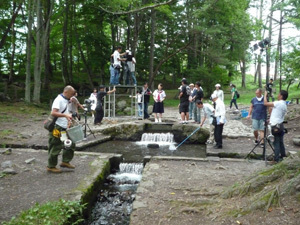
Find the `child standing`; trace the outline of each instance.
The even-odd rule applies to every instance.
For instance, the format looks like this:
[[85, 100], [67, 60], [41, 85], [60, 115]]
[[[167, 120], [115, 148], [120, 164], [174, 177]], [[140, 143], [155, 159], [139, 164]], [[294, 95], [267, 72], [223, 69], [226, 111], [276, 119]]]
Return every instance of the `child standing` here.
[[143, 97], [141, 93], [141, 91], [137, 91], [136, 98], [137, 98], [138, 108], [138, 116], [141, 117], [142, 117], [142, 111], [143, 113], [142, 104], [142, 97]]
[[[155, 118], [155, 122], [162, 122], [162, 113], [164, 113], [164, 107], [163, 102], [166, 96], [165, 92], [161, 89], [163, 89], [163, 85], [161, 83], [158, 85], [158, 89], [154, 91], [153, 96], [154, 102], [153, 111]], [[157, 115], [158, 113], [159, 117], [157, 119]]]

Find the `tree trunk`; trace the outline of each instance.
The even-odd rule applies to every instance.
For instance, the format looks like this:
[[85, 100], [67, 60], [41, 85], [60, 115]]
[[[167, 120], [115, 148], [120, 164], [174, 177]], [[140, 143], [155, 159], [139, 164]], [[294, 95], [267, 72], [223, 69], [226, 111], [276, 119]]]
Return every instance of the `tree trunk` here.
[[34, 70], [34, 84], [33, 101], [36, 103], [40, 103], [40, 99], [41, 81], [41, 66], [40, 62], [42, 57], [41, 52], [41, 43], [42, 23], [42, 13], [41, 0], [36, 0], [36, 5], [37, 9], [36, 10], [37, 16], [37, 20], [36, 39], [35, 57]]
[[[46, 45], [44, 65], [45, 65], [45, 72], [43, 85], [44, 89], [49, 90], [50, 90], [50, 80], [52, 76], [52, 70], [50, 52], [50, 26], [47, 27], [45, 22], [44, 27], [46, 35]], [[51, 15], [50, 16], [51, 4], [51, 0], [47, 0], [45, 3], [45, 10], [44, 17], [44, 21], [47, 21]]]
[[246, 62], [244, 57], [240, 62], [241, 71], [242, 75], [242, 88], [246, 88]]
[[2, 36], [2, 38], [0, 42], [0, 49], [2, 49], [4, 45], [9, 32], [10, 32], [10, 30], [12, 26], [14, 23], [19, 11], [21, 8], [24, 0], [20, 2], [16, 11], [14, 12], [9, 24], [7, 27], [7, 28]]
[[[42, 13], [41, 0], [37, 0], [37, 20], [36, 41], [36, 50], [34, 68], [34, 83], [33, 102], [40, 103], [41, 82], [41, 78], [42, 66], [44, 62], [45, 51], [46, 49], [47, 39], [49, 35], [50, 34], [45, 31], [49, 31], [50, 22], [50, 16], [47, 21], [45, 21], [46, 25], [45, 30], [43, 30], [44, 26], [42, 24]], [[53, 14], [52, 13], [53, 8], [54, 4], [54, 0], [51, 0], [50, 12], [49, 15]]]
[[[10, 62], [9, 64], [10, 68], [9, 79], [9, 83], [12, 83], [13, 82], [14, 72], [14, 61], [15, 55], [16, 43], [15, 45], [16, 39], [16, 32], [14, 28], [15, 28], [14, 23], [12, 25], [12, 30], [11, 34], [12, 33], [11, 39], [12, 47], [11, 45], [12, 50]], [[13, 11], [12, 13], [13, 15], [16, 9], [16, 4], [15, 0], [13, 2]]]
[[154, 63], [154, 55], [155, 45], [154, 47], [155, 42], [156, 24], [156, 11], [155, 9], [151, 9], [151, 28], [150, 45], [150, 51], [149, 58], [150, 62], [149, 63], [149, 86], [150, 88], [154, 79], [153, 75]]
[[33, 8], [32, 8], [34, 4], [32, 4], [32, 0], [28, 0], [28, 29], [27, 38], [26, 53], [27, 57], [26, 64], [26, 73], [25, 92], [25, 101], [27, 102], [31, 102], [31, 52], [32, 54], [31, 47], [32, 40], [31, 36], [33, 20], [33, 14], [32, 16], [33, 10]]
[[[257, 71], [258, 75], [257, 73], [258, 77], [258, 83], [260, 84], [258, 84], [261, 89], [262, 85], [262, 79], [261, 68], [262, 56], [261, 58], [262, 53], [261, 51], [258, 57], [258, 69]], [[260, 16], [259, 20], [262, 21], [263, 4], [263, 0], [261, 0], [260, 3]], [[259, 33], [259, 40], [263, 39], [262, 38], [262, 30], [260, 30]]]
[[68, 69], [68, 39], [67, 35], [68, 29], [68, 24], [69, 6], [69, 1], [67, 0], [65, 0], [65, 12], [64, 16], [63, 33], [63, 43], [62, 60], [62, 75], [64, 82], [65, 85], [71, 84], [70, 83]]
[[281, 7], [280, 16], [280, 20], [279, 37], [279, 44], [278, 42], [279, 48], [279, 70], [280, 76], [279, 87], [279, 91], [281, 91], [282, 87], [282, 33], [283, 17], [283, 11]]
[[269, 22], [269, 34], [268, 39], [269, 37], [269, 42], [268, 46], [266, 50], [266, 82], [268, 82], [270, 78], [270, 60], [271, 48], [272, 32], [273, 15], [273, 10], [274, 12], [273, 8], [275, 0], [272, 0], [271, 2], [271, 6]]

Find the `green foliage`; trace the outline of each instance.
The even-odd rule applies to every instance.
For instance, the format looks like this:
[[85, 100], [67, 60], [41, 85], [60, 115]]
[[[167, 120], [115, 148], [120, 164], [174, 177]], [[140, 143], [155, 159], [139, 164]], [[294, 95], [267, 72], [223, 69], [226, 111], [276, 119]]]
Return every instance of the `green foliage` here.
[[73, 224], [71, 225], [80, 224], [84, 219], [80, 219], [82, 215], [85, 205], [81, 205], [79, 201], [67, 201], [62, 199], [55, 202], [49, 202], [45, 204], [41, 205], [36, 202], [36, 205], [28, 210], [22, 212], [18, 217], [14, 217], [8, 222], [4, 222], [3, 225], [37, 225], [41, 224], [46, 225], [54, 225]]

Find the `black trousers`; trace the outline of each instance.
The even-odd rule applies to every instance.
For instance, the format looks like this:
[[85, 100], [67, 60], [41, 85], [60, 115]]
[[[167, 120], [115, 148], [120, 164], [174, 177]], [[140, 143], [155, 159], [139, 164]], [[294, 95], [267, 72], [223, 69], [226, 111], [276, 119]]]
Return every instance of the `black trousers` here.
[[104, 116], [104, 113], [102, 105], [101, 106], [97, 106], [95, 112], [96, 110], [95, 120], [94, 118], [94, 123], [95, 125], [99, 123], [101, 123], [102, 120]]
[[217, 125], [215, 126], [214, 135], [215, 140], [216, 144], [216, 145], [221, 147], [222, 145], [222, 138], [223, 128], [224, 124], [220, 125]]

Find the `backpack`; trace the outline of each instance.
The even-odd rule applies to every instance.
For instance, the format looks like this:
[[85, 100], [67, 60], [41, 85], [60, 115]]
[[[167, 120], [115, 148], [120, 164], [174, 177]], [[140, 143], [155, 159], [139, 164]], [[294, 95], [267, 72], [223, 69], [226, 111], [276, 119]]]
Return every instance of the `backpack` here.
[[239, 98], [240, 98], [240, 93], [239, 95], [238, 91], [235, 91], [236, 97]]
[[191, 94], [191, 88], [190, 87], [186, 85], [186, 93], [189, 97]]

